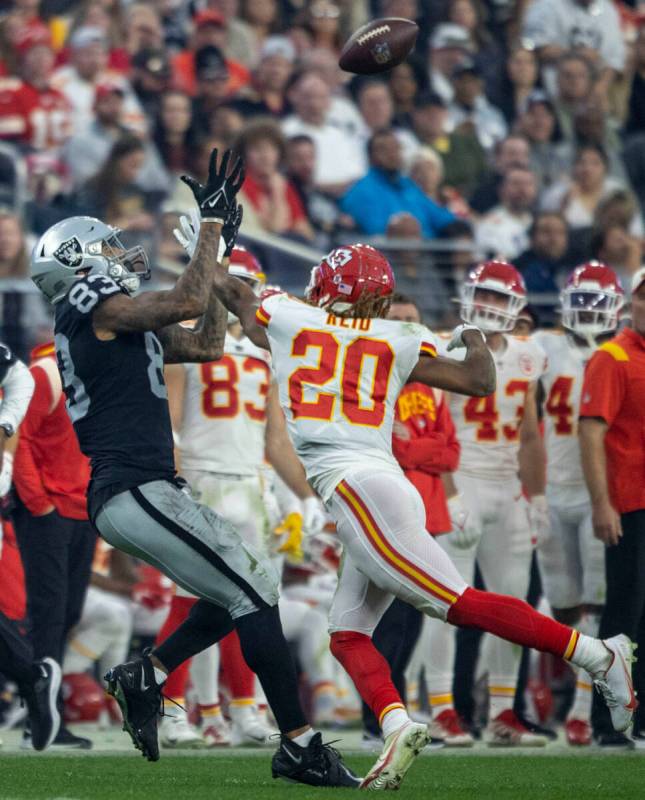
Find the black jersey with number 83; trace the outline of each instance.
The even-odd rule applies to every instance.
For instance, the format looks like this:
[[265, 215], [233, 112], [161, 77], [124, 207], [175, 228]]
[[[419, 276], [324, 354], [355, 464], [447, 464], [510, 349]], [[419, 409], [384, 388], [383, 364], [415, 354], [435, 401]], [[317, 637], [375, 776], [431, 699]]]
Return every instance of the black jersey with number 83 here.
[[99, 508], [112, 495], [152, 480], [171, 479], [174, 475], [173, 439], [163, 369], [163, 351], [159, 341], [153, 332], [119, 333], [110, 341], [96, 338], [92, 322], [93, 312], [105, 299], [122, 290], [111, 278], [100, 275], [89, 275], [75, 283], [65, 298], [56, 305], [55, 324], [56, 355], [66, 397], [66, 405], [83, 453], [91, 459], [92, 478], [88, 495], [90, 515], [93, 519]]

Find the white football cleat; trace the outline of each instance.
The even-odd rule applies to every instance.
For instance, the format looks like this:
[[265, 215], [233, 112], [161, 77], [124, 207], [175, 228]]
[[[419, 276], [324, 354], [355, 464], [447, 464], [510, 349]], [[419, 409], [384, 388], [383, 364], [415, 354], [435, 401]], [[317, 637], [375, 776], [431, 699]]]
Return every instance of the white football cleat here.
[[627, 731], [632, 722], [633, 714], [638, 705], [632, 682], [631, 669], [631, 664], [636, 660], [633, 654], [637, 646], [624, 633], [602, 641], [612, 657], [611, 662], [606, 671], [592, 675], [593, 683], [603, 696], [609, 710], [614, 729], [619, 732]]
[[472, 747], [474, 744], [474, 740], [471, 734], [463, 728], [455, 709], [446, 709], [438, 715], [430, 724], [430, 731], [433, 739], [443, 740], [445, 747]]
[[230, 724], [220, 715], [217, 716], [209, 718], [206, 722], [202, 721], [202, 735], [207, 747], [231, 746], [231, 733]]
[[167, 711], [162, 718], [159, 727], [159, 737], [161, 745], [166, 748], [183, 749], [197, 749], [205, 747], [206, 743], [202, 737], [201, 733], [191, 726], [188, 721], [186, 712], [180, 708], [173, 708], [172, 711]]
[[233, 718], [231, 726], [231, 743], [232, 747], [247, 746], [263, 747], [268, 746], [275, 747], [276, 741], [273, 737], [279, 736], [279, 732], [261, 720], [254, 708], [252, 713], [247, 714], [241, 719], [237, 719]]
[[488, 746], [495, 747], [542, 747], [546, 745], [548, 740], [546, 736], [532, 732], [521, 722], [512, 709], [507, 709], [490, 721], [484, 733], [484, 737]]
[[363, 780], [359, 788], [371, 790], [398, 790], [403, 779], [416, 757], [422, 752], [431, 739], [430, 733], [426, 725], [410, 722], [405, 723], [402, 727], [387, 737], [382, 752], [375, 764]]

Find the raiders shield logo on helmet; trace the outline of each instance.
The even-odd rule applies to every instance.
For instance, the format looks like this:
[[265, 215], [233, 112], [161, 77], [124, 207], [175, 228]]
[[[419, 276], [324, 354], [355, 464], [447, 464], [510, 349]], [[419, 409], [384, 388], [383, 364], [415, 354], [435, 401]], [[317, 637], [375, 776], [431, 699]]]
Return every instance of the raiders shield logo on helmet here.
[[83, 253], [81, 245], [79, 241], [76, 237], [72, 237], [64, 242], [54, 251], [53, 256], [62, 264], [67, 267], [74, 267], [78, 266], [82, 263]]

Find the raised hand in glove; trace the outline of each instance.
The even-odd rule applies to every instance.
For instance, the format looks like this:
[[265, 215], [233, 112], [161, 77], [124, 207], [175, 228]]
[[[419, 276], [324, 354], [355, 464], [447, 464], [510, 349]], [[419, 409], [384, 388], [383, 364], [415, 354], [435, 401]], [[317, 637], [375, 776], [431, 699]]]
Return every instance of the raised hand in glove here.
[[534, 495], [529, 502], [528, 512], [531, 534], [538, 548], [543, 545], [549, 536], [551, 528], [549, 512], [547, 501], [545, 495]]
[[298, 512], [290, 512], [281, 522], [274, 532], [276, 536], [284, 536], [285, 538], [283, 542], [278, 549], [278, 553], [285, 553], [288, 563], [297, 564], [302, 562], [304, 555], [302, 547], [303, 533], [303, 515]]
[[224, 256], [229, 259], [235, 246], [243, 216], [243, 206], [236, 202], [231, 208], [223, 226], [222, 233], [222, 237], [225, 243]]
[[[196, 249], [200, 231], [201, 221], [197, 209], [193, 208], [190, 212], [190, 218], [185, 215], [181, 215], [179, 220], [180, 226], [173, 229], [173, 234], [180, 245], [187, 251], [188, 255], [192, 258]], [[243, 215], [243, 208], [241, 204], [235, 203], [231, 208], [223, 226], [218, 257], [219, 262], [225, 257], [230, 257], [236, 242]]]
[[475, 515], [468, 509], [464, 505], [462, 495], [459, 493], [448, 499], [447, 503], [451, 521], [452, 529], [450, 534], [450, 540], [458, 549], [467, 549], [475, 545], [480, 539], [482, 532]]
[[218, 151], [216, 147], [211, 154], [207, 180], [204, 185], [190, 176], [182, 175], [181, 179], [192, 191], [199, 208], [200, 215], [203, 220], [210, 220], [224, 224], [235, 202], [235, 198], [244, 180], [244, 170], [242, 160], [237, 157], [229, 173], [228, 169], [232, 154], [231, 150], [225, 151], [218, 169], [217, 162]]
[[463, 339], [463, 334], [469, 330], [477, 331], [481, 334], [483, 339], [483, 334], [479, 328], [473, 325], [467, 324], [459, 324], [453, 331], [449, 342], [446, 349], [449, 351], [466, 347], [466, 345]]

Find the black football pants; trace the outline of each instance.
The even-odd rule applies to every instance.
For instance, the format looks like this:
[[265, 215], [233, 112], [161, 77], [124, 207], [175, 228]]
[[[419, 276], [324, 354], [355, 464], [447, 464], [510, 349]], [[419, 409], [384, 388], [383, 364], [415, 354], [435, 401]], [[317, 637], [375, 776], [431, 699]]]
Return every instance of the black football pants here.
[[[620, 515], [623, 535], [618, 544], [606, 549], [607, 596], [600, 624], [599, 636], [604, 639], [623, 632], [639, 645], [636, 655], [638, 660], [633, 665], [634, 684], [641, 701], [634, 718], [634, 732], [645, 731], [645, 509]], [[608, 708], [598, 694], [594, 693], [592, 720], [595, 736], [613, 732]]]
[[89, 522], [62, 517], [56, 511], [41, 517], [32, 516], [22, 503], [18, 502], [13, 512], [13, 520], [25, 575], [28, 626], [35, 659], [50, 657], [62, 665], [67, 636], [70, 630], [80, 619], [90, 575], [96, 540], [96, 531]]

